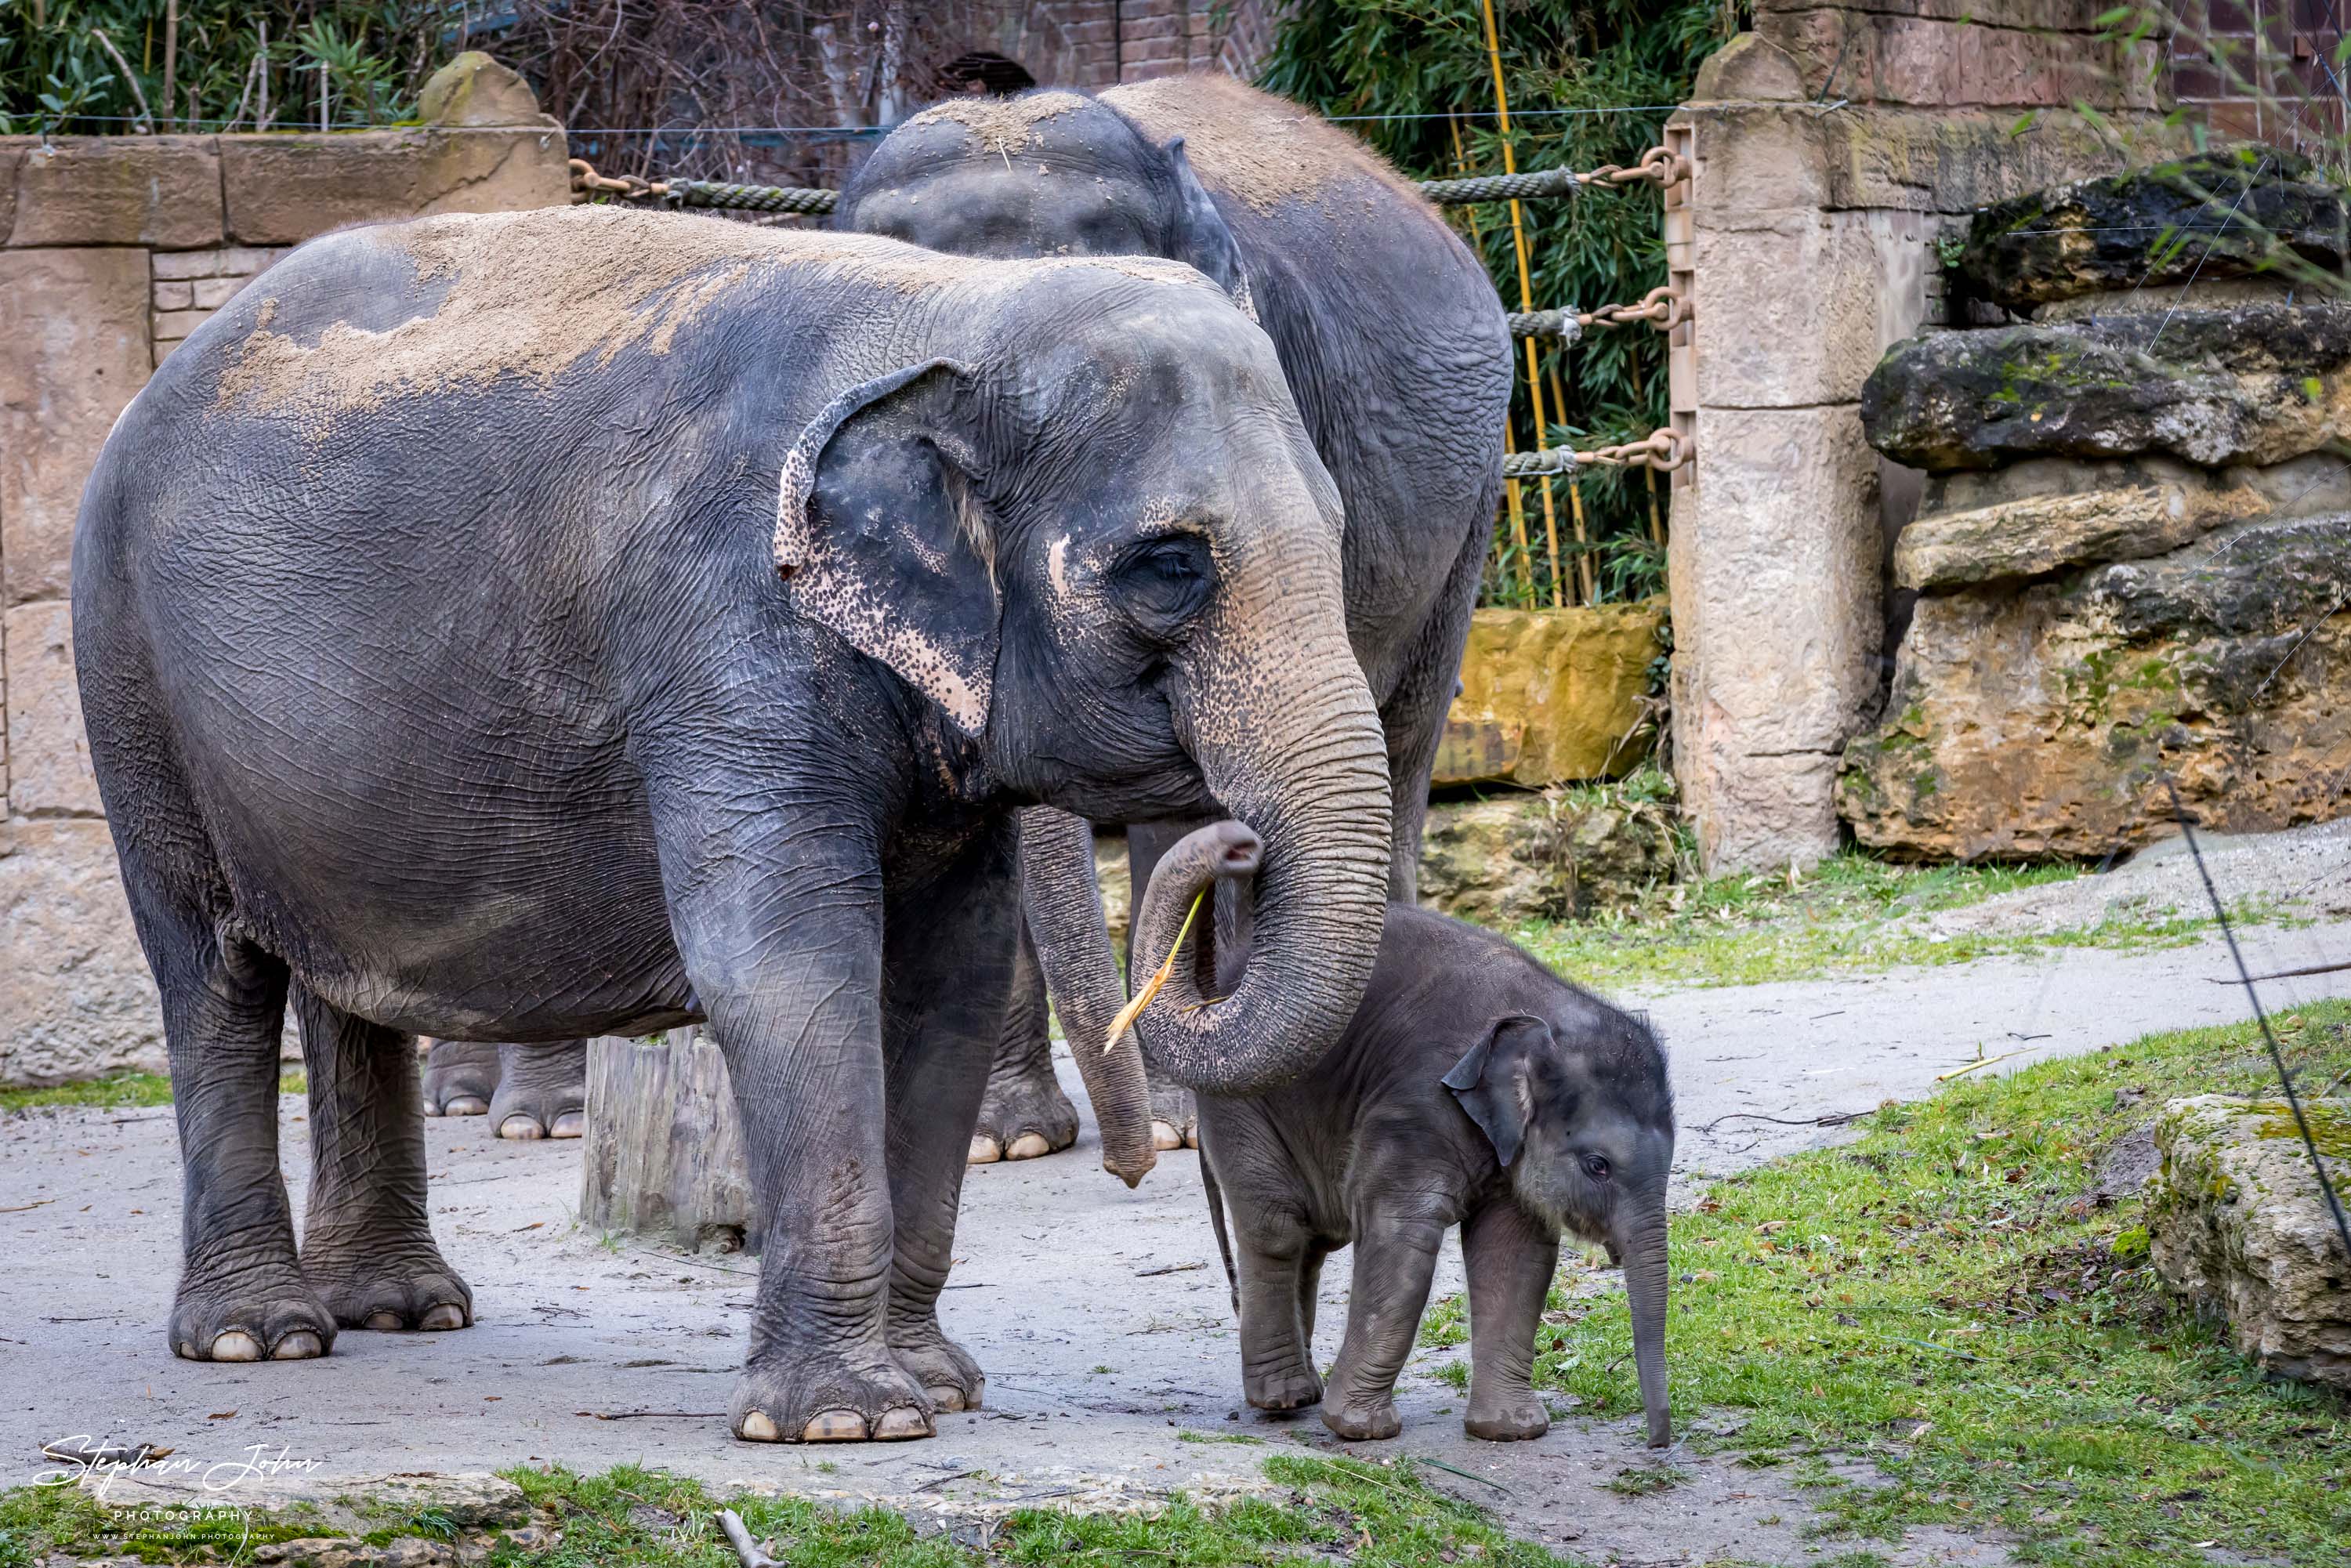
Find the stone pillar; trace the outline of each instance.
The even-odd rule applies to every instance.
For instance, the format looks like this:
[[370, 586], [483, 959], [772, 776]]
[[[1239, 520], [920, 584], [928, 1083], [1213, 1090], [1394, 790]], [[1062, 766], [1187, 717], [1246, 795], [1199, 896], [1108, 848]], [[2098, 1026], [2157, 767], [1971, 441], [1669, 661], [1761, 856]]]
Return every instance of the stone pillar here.
[[[1891, 538], [1916, 507], [1918, 476], [1881, 462], [1864, 442], [1857, 414], [1860, 386], [1886, 347], [1915, 331], [1939, 302], [1938, 245], [1977, 204], [2124, 163], [2133, 144], [2168, 153], [2184, 139], [2162, 128], [2148, 79], [2154, 59], [2099, 42], [2089, 0], [1991, 0], [1967, 13], [1944, 0], [1916, 0], [1866, 10], [1806, 0], [1758, 0], [1758, 31], [1734, 39], [1701, 68], [1691, 101], [1668, 122], [1667, 141], [1693, 161], [1693, 179], [1667, 194], [1667, 267], [1696, 308], [1670, 354], [1674, 422], [1695, 440], [1695, 462], [1677, 476], [1668, 567], [1675, 631], [1674, 734], [1677, 779], [1709, 873], [1772, 870], [1815, 862], [1841, 842], [1834, 793], [1844, 744], [1876, 715], [1886, 666], [1888, 606], [1882, 586]], [[2069, 111], [2075, 101], [2099, 107], [2098, 124]]]

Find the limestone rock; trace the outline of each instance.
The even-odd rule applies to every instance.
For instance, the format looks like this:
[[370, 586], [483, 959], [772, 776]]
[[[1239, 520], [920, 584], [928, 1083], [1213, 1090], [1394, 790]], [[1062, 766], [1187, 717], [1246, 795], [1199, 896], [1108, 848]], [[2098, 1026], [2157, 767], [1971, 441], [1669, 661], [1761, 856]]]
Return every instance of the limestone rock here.
[[[1980, 296], [2012, 309], [2105, 290], [2142, 290], [2186, 281], [2242, 276], [2274, 267], [2282, 253], [2293, 253], [2334, 272], [2343, 260], [2347, 209], [2343, 190], [2314, 174], [2309, 162], [2296, 154], [2267, 147], [2237, 149], [2192, 157], [2104, 179], [2084, 181], [1994, 204], [1976, 213], [1959, 265], [1959, 274]], [[2177, 244], [2158, 244], [2167, 232], [2179, 236]]]
[[2265, 301], [2231, 308], [2116, 315], [2054, 325], [1927, 332], [1895, 346], [1863, 385], [1861, 415], [1865, 434], [1876, 450], [1901, 464], [1931, 471], [1983, 468], [2034, 455], [2108, 459], [2158, 453], [2208, 466], [2274, 463], [2322, 449], [2351, 426], [2351, 304], [2288, 305]]
[[1845, 748], [1837, 806], [1863, 843], [1915, 859], [2099, 854], [2171, 831], [2168, 775], [2198, 821], [2226, 831], [2254, 831], [2333, 818], [2351, 793], [2351, 513], [2336, 512], [2230, 526], [2159, 559], [2084, 567], [2046, 580], [1921, 597], [1901, 646], [1883, 719]]
[[570, 199], [566, 141], [560, 129], [550, 122], [542, 128], [445, 130], [436, 127], [319, 136], [225, 135], [217, 139], [233, 241], [245, 246], [290, 246], [340, 227], [439, 214], [507, 211], [568, 204]]
[[[2275, 1375], [2351, 1389], [2351, 1266], [2286, 1102], [2206, 1095], [2169, 1102], [2155, 1131], [2163, 1163], [2149, 1204], [2149, 1236], [2155, 1266], [2165, 1282], [2208, 1314], [2225, 1316], [2238, 1349]], [[2351, 1100], [2304, 1101], [2305, 1113], [2337, 1195], [2351, 1194]]]
[[1606, 791], [1552, 791], [1542, 794], [1513, 793], [1477, 801], [1433, 803], [1427, 816], [1419, 871], [1419, 903], [1460, 918], [1506, 927], [1538, 919], [1568, 919], [1604, 908], [1628, 908], [1675, 873], [1677, 850], [1670, 815], [1657, 803], [1628, 800]]
[[69, 604], [47, 601], [12, 608], [3, 618], [7, 664], [5, 699], [9, 810], [19, 816], [98, 816], [103, 810], [91, 767], [82, 719], [73, 657]]
[[2095, 463], [2036, 458], [1992, 471], [1961, 471], [1928, 478], [1917, 516], [1900, 534], [1892, 561], [1897, 586], [1928, 591], [2043, 575], [2070, 566], [2160, 556], [2220, 528], [2256, 518], [2304, 516], [2351, 507], [2351, 473], [2331, 456], [2314, 455], [2278, 465], [2208, 470], [2154, 456]]
[[557, 123], [543, 111], [525, 78], [480, 50], [463, 51], [434, 73], [420, 91], [417, 117], [426, 124], [476, 127], [550, 126]]
[[105, 822], [85, 821], [21, 821], [0, 825], [0, 1085], [51, 1085], [125, 1069], [162, 1071], [165, 1065], [159, 1001], [120, 887], [114, 848]]
[[223, 199], [218, 160], [211, 136], [73, 137], [50, 139], [24, 152], [16, 162], [13, 220], [5, 237], [12, 247], [104, 246], [183, 249], [220, 245], [223, 232]]
[[1628, 770], [1645, 753], [1646, 696], [1666, 614], [1663, 599], [1630, 605], [1598, 605], [1551, 611], [1481, 610], [1475, 612], [1461, 669], [1462, 692], [1452, 706], [1439, 747], [1434, 781], [1439, 785], [1504, 781], [1536, 788], [1556, 782], [1615, 777]]
[[1126, 845], [1123, 834], [1098, 834], [1094, 841], [1096, 874], [1111, 939], [1123, 951], [1130, 917], [1131, 892]]

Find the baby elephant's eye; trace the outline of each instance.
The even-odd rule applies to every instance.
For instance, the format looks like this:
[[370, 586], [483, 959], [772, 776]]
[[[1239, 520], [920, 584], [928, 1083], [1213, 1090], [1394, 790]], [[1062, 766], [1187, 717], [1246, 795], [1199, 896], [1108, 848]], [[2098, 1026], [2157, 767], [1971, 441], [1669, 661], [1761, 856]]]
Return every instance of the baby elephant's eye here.
[[1586, 1175], [1595, 1181], [1607, 1181], [1613, 1173], [1610, 1162], [1604, 1156], [1597, 1155], [1588, 1155], [1583, 1157], [1582, 1166]]

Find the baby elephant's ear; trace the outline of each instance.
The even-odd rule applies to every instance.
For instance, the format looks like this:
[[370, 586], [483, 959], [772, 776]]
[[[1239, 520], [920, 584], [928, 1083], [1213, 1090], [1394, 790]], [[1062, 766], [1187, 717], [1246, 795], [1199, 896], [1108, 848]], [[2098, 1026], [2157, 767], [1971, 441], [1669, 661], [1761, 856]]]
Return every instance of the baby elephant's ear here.
[[993, 571], [993, 541], [975, 492], [977, 461], [964, 438], [956, 382], [971, 373], [955, 361], [938, 358], [893, 371], [844, 391], [807, 423], [781, 465], [773, 559], [795, 607], [936, 701], [958, 728], [976, 737], [986, 729], [998, 638], [998, 607]]
[[1502, 1167], [1509, 1167], [1522, 1145], [1532, 1106], [1531, 1064], [1536, 1056], [1552, 1049], [1552, 1038], [1549, 1026], [1537, 1018], [1517, 1016], [1502, 1019], [1486, 1037], [1469, 1050], [1441, 1080], [1491, 1144]]

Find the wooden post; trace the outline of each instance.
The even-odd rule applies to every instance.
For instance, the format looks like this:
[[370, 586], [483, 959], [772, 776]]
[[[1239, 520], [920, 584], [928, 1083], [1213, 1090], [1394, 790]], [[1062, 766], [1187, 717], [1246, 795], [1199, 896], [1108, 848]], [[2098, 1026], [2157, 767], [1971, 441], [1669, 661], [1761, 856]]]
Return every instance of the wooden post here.
[[601, 1037], [589, 1041], [580, 1216], [585, 1228], [633, 1234], [684, 1249], [758, 1250], [760, 1237], [737, 1112], [722, 1054], [699, 1029], [687, 1027], [649, 1040]]

